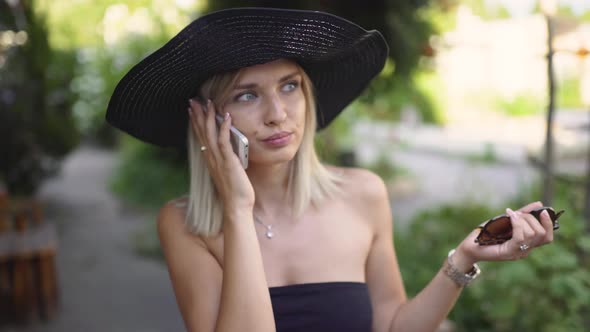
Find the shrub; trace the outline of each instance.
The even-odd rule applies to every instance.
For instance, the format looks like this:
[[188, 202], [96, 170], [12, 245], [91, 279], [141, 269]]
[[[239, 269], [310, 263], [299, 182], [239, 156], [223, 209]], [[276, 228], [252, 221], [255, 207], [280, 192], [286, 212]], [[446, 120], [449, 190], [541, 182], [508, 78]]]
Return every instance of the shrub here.
[[122, 147], [119, 153], [120, 157], [120, 162], [111, 181], [111, 190], [120, 197], [133, 205], [147, 210], [156, 211], [167, 201], [188, 193], [188, 187], [189, 181], [186, 154], [184, 150], [160, 148], [146, 144], [126, 136], [122, 143]]
[[[584, 331], [584, 314], [590, 310], [590, 272], [587, 268], [590, 255], [590, 236], [583, 231], [584, 225], [581, 210], [570, 197], [571, 189], [561, 185], [554, 205], [556, 209], [565, 209], [566, 213], [560, 218], [561, 229], [556, 232], [554, 243], [537, 249], [526, 259], [514, 262], [482, 263], [483, 275], [465, 290], [450, 315], [450, 319], [455, 321], [458, 331]], [[493, 216], [503, 213], [503, 209], [485, 206], [479, 203], [463, 202], [459, 205], [448, 205], [423, 212], [412, 222], [407, 230], [396, 232], [395, 239], [397, 252], [408, 293], [414, 295], [426, 285], [442, 265], [448, 251], [457, 244], [477, 225]], [[507, 205], [517, 207], [540, 196], [538, 189], [531, 189]]]

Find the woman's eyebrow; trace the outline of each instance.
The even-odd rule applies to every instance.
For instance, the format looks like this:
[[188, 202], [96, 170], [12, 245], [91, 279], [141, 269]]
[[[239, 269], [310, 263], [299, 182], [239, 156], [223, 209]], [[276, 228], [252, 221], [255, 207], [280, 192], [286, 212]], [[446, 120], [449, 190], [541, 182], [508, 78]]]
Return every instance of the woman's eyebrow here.
[[[234, 90], [251, 89], [252, 89], [258, 86], [258, 84], [256, 83], [248, 83], [244, 84], [239, 84], [235, 86], [234, 85]], [[293, 72], [282, 77], [277, 81], [279, 82], [283, 82], [301, 74], [298, 72]]]
[[279, 82], [282, 82], [290, 79], [300, 74], [299, 72], [294, 72], [290, 74], [284, 76], [279, 79]]

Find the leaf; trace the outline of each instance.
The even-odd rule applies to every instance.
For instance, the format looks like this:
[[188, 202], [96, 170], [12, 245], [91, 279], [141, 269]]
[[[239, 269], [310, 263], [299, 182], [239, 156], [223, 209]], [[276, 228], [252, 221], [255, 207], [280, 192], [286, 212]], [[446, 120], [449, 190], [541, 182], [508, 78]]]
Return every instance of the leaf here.
[[513, 316], [517, 313], [517, 303], [512, 301], [503, 301], [500, 303], [498, 303], [492, 306], [489, 310], [490, 315], [495, 319], [506, 320]]
[[576, 240], [576, 245], [581, 249], [587, 253], [590, 253], [590, 236], [585, 236], [581, 237]]

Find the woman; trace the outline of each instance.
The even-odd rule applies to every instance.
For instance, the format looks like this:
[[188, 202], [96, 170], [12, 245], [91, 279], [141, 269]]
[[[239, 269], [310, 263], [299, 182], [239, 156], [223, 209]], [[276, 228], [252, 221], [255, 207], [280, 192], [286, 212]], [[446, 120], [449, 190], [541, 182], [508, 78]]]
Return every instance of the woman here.
[[[163, 146], [188, 144], [191, 174], [190, 195], [170, 202], [162, 208], [158, 218], [158, 230], [178, 304], [189, 331], [434, 331], [452, 308], [463, 287], [480, 273], [475, 262], [493, 260], [515, 260], [526, 256], [535, 247], [551, 242], [553, 234], [552, 221], [545, 210], [538, 220], [528, 212], [542, 205], [534, 202], [514, 212], [508, 208], [513, 238], [498, 245], [480, 246], [475, 242], [479, 229], [468, 235], [448, 257], [441, 253], [441, 269], [416, 297], [407, 300], [392, 241], [393, 225], [388, 197], [383, 180], [366, 170], [321, 165], [315, 154], [313, 140], [316, 128], [325, 127], [347, 105], [358, 96], [383, 66], [388, 53], [387, 45], [378, 31], [367, 31], [344, 19], [321, 12], [252, 8], [218, 11], [196, 20], [160, 49], [137, 65], [122, 79], [112, 97], [107, 114], [110, 123], [145, 141]], [[245, 170], [230, 145], [230, 126], [240, 130], [249, 140], [249, 166]], [[222, 115], [223, 120], [218, 129], [214, 114]]]

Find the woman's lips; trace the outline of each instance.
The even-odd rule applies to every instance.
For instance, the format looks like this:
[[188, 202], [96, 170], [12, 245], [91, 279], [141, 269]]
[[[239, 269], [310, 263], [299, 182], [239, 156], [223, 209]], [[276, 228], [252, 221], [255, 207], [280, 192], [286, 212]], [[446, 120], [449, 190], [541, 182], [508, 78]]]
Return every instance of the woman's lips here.
[[263, 140], [263, 142], [269, 145], [274, 147], [278, 147], [283, 146], [289, 143], [292, 137], [292, 133], [287, 132], [283, 132], [271, 136]]

